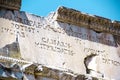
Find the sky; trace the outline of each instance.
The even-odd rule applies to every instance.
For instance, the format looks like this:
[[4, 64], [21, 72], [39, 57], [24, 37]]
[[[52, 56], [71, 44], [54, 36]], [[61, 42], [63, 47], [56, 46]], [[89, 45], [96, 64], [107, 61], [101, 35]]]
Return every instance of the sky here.
[[26, 12], [41, 16], [46, 16], [51, 12], [56, 11], [58, 7], [63, 6], [70, 8], [72, 8], [82, 12], [87, 13], [92, 15], [96, 15], [104, 17], [109, 19], [114, 20], [120, 21], [120, 0], [22, 0], [22, 4], [21, 11], [26, 11]]

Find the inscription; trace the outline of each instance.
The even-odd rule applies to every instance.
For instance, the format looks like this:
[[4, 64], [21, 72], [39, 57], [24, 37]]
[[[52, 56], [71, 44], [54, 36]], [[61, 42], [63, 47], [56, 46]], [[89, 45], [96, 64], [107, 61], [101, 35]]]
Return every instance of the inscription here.
[[[45, 20], [41, 17], [39, 17], [39, 21], [37, 21], [31, 20], [26, 17], [23, 17], [25, 18], [15, 15], [14, 17], [12, 13], [8, 16], [8, 13], [3, 14], [5, 15], [0, 15], [0, 18], [8, 19], [19, 23], [23, 24], [22, 26], [20, 25], [18, 26], [22, 27], [24, 25], [32, 26], [32, 27], [33, 28], [29, 27], [31, 29], [28, 29], [29, 31], [34, 32], [35, 28], [39, 28], [47, 30], [57, 32], [55, 33], [67, 34], [67, 35], [76, 37], [84, 39], [90, 40], [94, 42], [97, 42], [113, 46], [115, 46], [114, 42], [109, 39], [107, 39], [103, 37], [104, 38], [100, 38], [97, 36], [93, 36], [88, 34], [82, 33], [80, 28], [77, 29], [77, 31], [74, 30], [71, 25], [67, 25], [67, 27], [65, 24], [65, 26], [61, 28], [61, 27], [54, 28], [54, 27], [47, 24], [48, 23], [43, 22], [41, 22]], [[24, 13], [21, 14], [26, 15]], [[23, 31], [22, 34], [24, 34]], [[40, 31], [35, 31], [38, 32]], [[69, 26], [71, 27], [68, 27]]]
[[[13, 27], [14, 27], [18, 30], [20, 31], [17, 31], [18, 35], [19, 33], [21, 37], [25, 37], [26, 36], [25, 33], [27, 32], [32, 33], [36, 33], [34, 32], [39, 33], [39, 29], [43, 29], [48, 31], [52, 31], [53, 32], [62, 34], [70, 36], [72, 36], [83, 39], [88, 40], [95, 42], [96, 42], [109, 45], [111, 46], [115, 46], [115, 45], [114, 41], [110, 40], [110, 38], [106, 38], [105, 36], [100, 37], [98, 36], [94, 36], [91, 34], [92, 35], [84, 33], [83, 33], [81, 28], [77, 27], [76, 28], [77, 30], [72, 29], [75, 28], [70, 25], [66, 25], [61, 27], [56, 27], [49, 25], [46, 23], [44, 23], [40, 21], [37, 22], [32, 20], [25, 19], [18, 17], [15, 16], [13, 20], [12, 18], [12, 20], [17, 22], [11, 23]], [[4, 16], [3, 16], [3, 18], [8, 18]], [[19, 24], [20, 22], [22, 24]], [[15, 31], [11, 32], [14, 33], [14, 32]], [[19, 23], [17, 23], [18, 21]], [[7, 30], [6, 32], [8, 32]]]
[[7, 32], [11, 34], [12, 35], [13, 35], [15, 31], [12, 29], [1, 27], [1, 32], [6, 33]]
[[80, 45], [84, 45], [85, 44], [82, 39], [78, 38], [75, 38], [76, 43]]
[[[56, 34], [57, 33], [65, 35], [67, 35], [67, 39], [68, 38], [72, 36], [74, 37], [75, 43], [76, 44], [83, 45], [87, 44], [83, 41], [86, 40], [87, 40], [99, 43], [106, 44], [111, 46], [115, 46], [115, 42], [110, 39], [110, 37], [107, 37], [106, 39], [106, 35], [100, 36], [89, 34], [88, 34], [84, 32], [83, 32], [82, 28], [77, 27], [69, 25], [62, 25], [62, 27], [54, 26], [52, 26], [46, 23], [41, 22], [43, 21], [38, 21], [38, 22], [36, 21], [25, 19], [18, 17], [15, 16], [14, 18], [10, 17], [8, 18], [12, 18], [11, 19], [16, 22], [12, 22], [11, 25], [11, 26], [6, 28], [1, 26], [1, 28], [0, 26], [1, 32], [8, 33], [12, 35], [18, 34], [19, 35], [24, 38], [31, 34], [40, 33], [40, 30], [43, 30], [50, 31]], [[62, 40], [60, 41], [58, 40], [45, 37], [43, 37], [39, 40], [41, 41], [36, 41], [34, 42], [35, 46], [45, 50], [47, 50], [59, 53], [66, 54], [73, 56], [75, 54], [76, 54], [72, 49], [72, 45], [70, 43], [62, 41]], [[100, 54], [105, 53], [105, 50], [100, 50], [89, 48], [84, 48], [84, 50], [83, 51], [88, 54]], [[116, 66], [120, 66], [120, 62], [114, 61], [113, 60], [102, 57], [103, 63], [110, 64], [112, 64]], [[3, 18], [7, 18], [5, 15]], [[2, 17], [1, 15], [0, 17]], [[95, 34], [97, 34], [96, 32]], [[74, 29], [75, 28], [77, 29]]]
[[[14, 17], [11, 13], [11, 16], [9, 13], [9, 17], [7, 13], [3, 15], [0, 15], [0, 18], [8, 19], [16, 22], [21, 23], [25, 25], [36, 27], [40, 27], [42, 25], [40, 24], [42, 23], [31, 20], [27, 19], [27, 17], [23, 17], [25, 18], [18, 16], [15, 15]], [[24, 13], [24, 15], [25, 15], [25, 14]]]
[[84, 52], [88, 54], [98, 54], [99, 57], [100, 53], [102, 55], [101, 60], [102, 58], [102, 63], [108, 64], [112, 64], [116, 66], [120, 66], [120, 62], [113, 60], [109, 58], [105, 58], [109, 55], [107, 54], [105, 54], [105, 50], [98, 50], [90, 48], [84, 48]]
[[120, 66], [120, 62], [110, 59], [105, 58], [103, 57], [102, 59], [103, 63], [108, 64], [112, 64], [116, 66]]
[[71, 48], [71, 45], [68, 43], [62, 42], [58, 40], [48, 38], [44, 37], [42, 37], [41, 40], [41, 42], [35, 42], [35, 46], [37, 46], [42, 49], [49, 50], [55, 52], [66, 54], [73, 56], [75, 53], [74, 54], [73, 50], [69, 49]]
[[15, 28], [17, 32], [18, 33], [19, 33], [21, 37], [26, 37], [26, 32], [33, 33], [35, 32], [35, 28], [24, 25], [15, 23], [11, 23], [13, 28]]
[[105, 50], [100, 50], [89, 48], [84, 48], [84, 52], [88, 54], [88, 53], [91, 54], [100, 54], [105, 53]]
[[70, 43], [65, 43], [65, 42], [54, 39], [43, 37], [42, 38], [42, 42], [55, 45], [56, 46], [62, 47], [69, 48], [71, 47]]

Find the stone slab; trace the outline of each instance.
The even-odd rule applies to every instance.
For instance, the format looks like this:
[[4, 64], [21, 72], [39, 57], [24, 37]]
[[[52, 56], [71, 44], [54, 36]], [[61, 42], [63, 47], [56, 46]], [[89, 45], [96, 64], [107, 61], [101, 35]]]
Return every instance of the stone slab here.
[[[1, 55], [8, 56], [15, 58], [17, 58], [26, 60], [44, 65], [53, 68], [66, 71], [70, 71], [79, 74], [84, 74], [89, 73], [93, 76], [119, 80], [120, 78], [119, 76], [120, 72], [120, 62], [119, 41], [120, 41], [119, 37], [116, 37], [111, 34], [105, 33], [98, 33], [92, 30], [86, 28], [80, 27], [65, 23], [58, 22], [51, 18], [46, 18], [37, 16], [23, 12], [14, 11], [14, 12], [3, 10], [1, 11], [0, 12], [0, 51]], [[11, 50], [11, 45], [13, 45], [13, 43], [17, 43], [18, 48], [18, 52], [16, 52], [16, 49], [12, 48]], [[15, 54], [19, 56], [12, 56], [9, 54]]]

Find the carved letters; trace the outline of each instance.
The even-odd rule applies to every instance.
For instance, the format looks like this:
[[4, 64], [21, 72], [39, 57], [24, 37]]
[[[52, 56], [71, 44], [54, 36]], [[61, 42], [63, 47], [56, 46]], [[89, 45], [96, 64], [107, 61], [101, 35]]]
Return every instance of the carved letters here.
[[71, 47], [70, 43], [68, 43], [62, 42], [57, 40], [44, 37], [41, 38], [41, 43], [39, 42], [35, 42], [35, 45], [42, 49], [44, 49], [49, 50], [55, 52], [66, 54], [73, 56], [75, 53], [73, 52], [74, 51], [69, 48]]
[[[58, 18], [61, 18], [57, 21], [56, 22], [53, 18], [50, 22], [46, 20], [48, 19], [32, 15], [23, 12], [19, 13], [18, 11], [18, 14], [13, 12], [15, 14], [14, 16], [11, 12], [11, 15], [5, 14], [4, 16], [4, 12], [0, 14], [0, 22], [1, 20], [0, 29], [0, 35], [2, 35], [1, 39], [1, 43], [3, 43], [2, 40], [6, 43], [9, 43], [10, 40], [12, 41], [17, 37], [18, 41], [19, 41], [21, 54], [24, 58], [22, 59], [25, 59], [49, 66], [53, 66], [56, 68], [64, 69], [68, 69], [76, 73], [84, 74], [86, 70], [85, 71], [85, 67], [84, 62], [88, 62], [93, 65], [91, 66], [90, 64], [91, 69], [93, 69], [93, 71], [104, 73], [105, 77], [107, 73], [104, 68], [103, 71], [100, 65], [102, 65], [102, 67], [106, 67], [106, 65], [109, 65], [116, 68], [116, 70], [120, 70], [116, 67], [120, 66], [119, 57], [115, 54], [117, 54], [117, 49], [119, 49], [119, 41], [118, 37], [116, 42], [112, 34], [107, 33], [102, 33], [102, 29], [105, 32], [111, 30], [112, 33], [114, 33], [114, 30], [117, 29], [116, 33], [118, 36], [119, 28], [119, 23], [116, 22], [115, 24], [110, 22], [106, 19], [100, 18], [102, 17], [88, 16], [87, 14], [83, 15], [83, 14], [75, 10], [71, 10], [65, 11], [68, 9], [58, 9]], [[89, 58], [84, 61], [84, 59], [89, 55], [96, 55]], [[73, 79], [70, 77], [64, 77], [64, 76], [60, 78], [63, 79]], [[9, 37], [5, 37], [5, 39], [4, 40], [4, 35], [6, 36], [10, 36], [13, 38], [8, 41]], [[52, 72], [50, 71], [49, 75], [52, 75]], [[69, 22], [64, 22], [64, 20], [66, 20]], [[113, 58], [113, 53], [115, 56], [115, 58]], [[71, 23], [75, 23], [72, 26]], [[78, 26], [75, 26], [77, 22]], [[110, 54], [107, 57], [106, 54]], [[52, 59], [48, 57], [52, 57], [54, 59]], [[83, 28], [84, 26], [87, 27], [87, 28]], [[110, 25], [114, 25], [110, 27], [109, 28]], [[89, 29], [88, 28], [93, 28], [91, 29], [93, 30]], [[1, 45], [4, 46], [4, 44]], [[61, 20], [62, 22], [59, 21]], [[77, 27], [80, 26], [82, 27]]]

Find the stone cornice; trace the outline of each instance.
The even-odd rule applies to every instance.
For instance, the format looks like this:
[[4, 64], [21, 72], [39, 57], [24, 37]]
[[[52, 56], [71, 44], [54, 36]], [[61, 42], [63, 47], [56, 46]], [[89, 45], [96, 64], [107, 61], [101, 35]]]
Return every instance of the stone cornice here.
[[57, 21], [58, 21], [71, 24], [74, 25], [88, 28], [94, 30], [98, 32], [104, 32], [109, 33], [114, 35], [118, 35], [119, 37], [120, 33], [120, 23], [119, 21], [115, 21], [113, 22], [109, 19], [101, 17], [94, 15], [94, 16], [82, 13], [79, 11], [72, 9], [71, 9], [64, 7], [59, 7], [57, 11], [55, 16]]
[[20, 10], [21, 6], [21, 0], [0, 0], [0, 8], [3, 8], [13, 10]]

